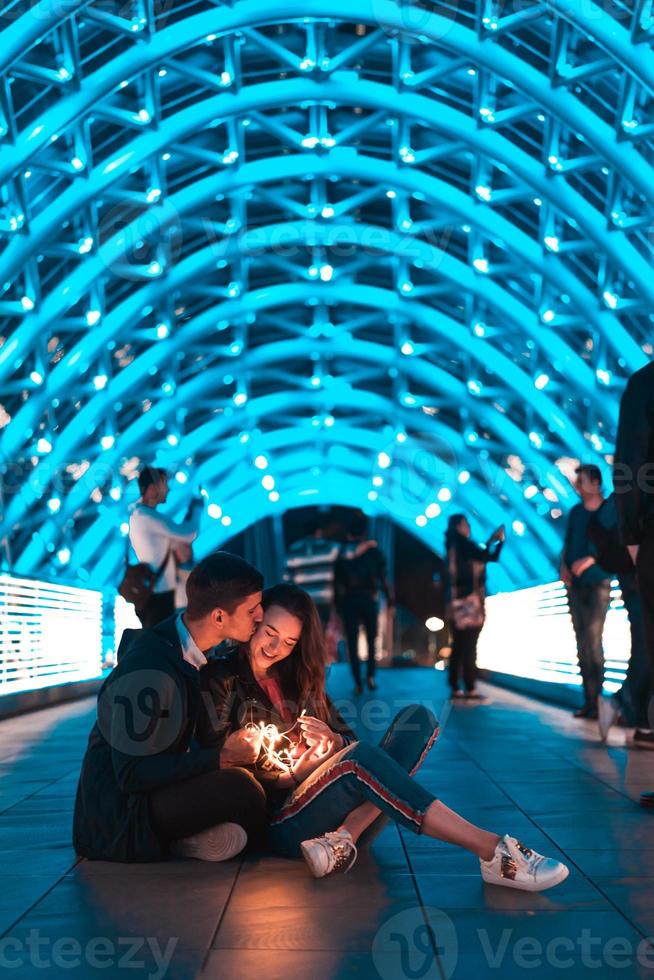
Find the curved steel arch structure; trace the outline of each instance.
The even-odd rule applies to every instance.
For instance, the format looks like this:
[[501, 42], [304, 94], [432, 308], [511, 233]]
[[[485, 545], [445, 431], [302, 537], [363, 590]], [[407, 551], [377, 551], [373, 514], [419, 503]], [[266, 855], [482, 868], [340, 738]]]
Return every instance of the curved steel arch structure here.
[[[438, 550], [449, 510], [465, 507], [485, 530], [509, 510], [516, 538], [498, 582], [506, 587], [550, 576], [559, 546], [561, 518], [574, 497], [565, 477], [571, 457], [593, 459], [608, 473], [621, 388], [627, 375], [651, 357], [654, 298], [652, 262], [654, 23], [647, 0], [626, 6], [563, 0], [498, 5], [496, 0], [466, 0], [455, 5], [382, 0], [190, 2], [181, 7], [131, 0], [126, 3], [70, 1], [64, 15], [43, 1], [22, 16], [4, 15], [0, 117], [0, 463], [4, 475], [1, 526], [8, 565], [25, 574], [64, 573], [100, 584], [114, 582], [124, 546], [116, 536], [139, 462], [157, 458], [180, 476], [170, 506], [184, 510], [185, 481], [200, 475], [224, 521], [208, 518], [197, 546], [207, 551], [260, 517], [308, 502], [348, 502], [389, 515]], [[264, 493], [255, 457], [267, 458], [276, 488]]]

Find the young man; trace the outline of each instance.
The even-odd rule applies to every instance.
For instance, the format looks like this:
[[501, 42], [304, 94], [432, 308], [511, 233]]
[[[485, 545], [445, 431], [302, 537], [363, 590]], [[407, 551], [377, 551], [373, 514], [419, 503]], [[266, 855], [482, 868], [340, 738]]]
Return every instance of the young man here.
[[589, 521], [603, 504], [601, 471], [594, 463], [578, 466], [574, 485], [582, 500], [570, 511], [561, 563], [561, 579], [567, 587], [570, 610], [577, 643], [579, 665], [583, 683], [584, 705], [574, 713], [576, 717], [597, 719], [598, 697], [602, 690], [604, 671], [604, 658], [602, 642], [603, 631], [610, 600], [610, 576], [597, 562], [597, 552], [588, 535]]
[[201, 499], [193, 500], [186, 520], [178, 525], [155, 509], [166, 502], [169, 490], [167, 474], [163, 469], [147, 466], [140, 473], [138, 479], [141, 496], [130, 517], [129, 530], [130, 543], [139, 561], [148, 565], [158, 574], [148, 603], [138, 614], [143, 627], [151, 627], [175, 613], [176, 567], [175, 551], [178, 546], [190, 544], [197, 536], [200, 512], [203, 504]]
[[[645, 633], [650, 661], [650, 678], [654, 685], [654, 363], [650, 363], [634, 374], [628, 383], [622, 398], [614, 464], [614, 481], [622, 541], [628, 548], [635, 566], [643, 608]], [[634, 744], [654, 749], [653, 710], [651, 702], [649, 730], [641, 730], [639, 739], [634, 734]], [[654, 806], [654, 792], [641, 795], [641, 803], [646, 806]]]
[[367, 671], [367, 685], [369, 690], [375, 690], [377, 686], [375, 680], [375, 645], [378, 627], [378, 613], [377, 590], [380, 585], [390, 607], [394, 602], [393, 592], [387, 578], [386, 559], [375, 541], [367, 540], [367, 520], [362, 513], [353, 517], [348, 530], [347, 540], [342, 546], [334, 565], [334, 596], [337, 610], [343, 621], [356, 695], [362, 693], [361, 668], [358, 652], [359, 624], [363, 624], [366, 634], [368, 652]]
[[245, 732], [234, 732], [219, 747], [200, 749], [192, 743], [200, 706], [200, 671], [207, 662], [206, 654], [226, 638], [247, 643], [262, 618], [261, 597], [262, 575], [245, 561], [222, 551], [204, 558], [192, 572], [187, 583], [188, 605], [185, 614], [167, 619], [153, 629], [126, 631], [119, 652], [119, 661], [99, 692], [97, 721], [91, 732], [77, 789], [72, 840], [78, 854], [91, 859], [131, 862], [156, 861], [172, 854], [219, 861], [239, 853], [249, 839], [259, 840], [266, 826], [265, 796], [257, 780], [242, 767], [255, 761], [259, 748]]

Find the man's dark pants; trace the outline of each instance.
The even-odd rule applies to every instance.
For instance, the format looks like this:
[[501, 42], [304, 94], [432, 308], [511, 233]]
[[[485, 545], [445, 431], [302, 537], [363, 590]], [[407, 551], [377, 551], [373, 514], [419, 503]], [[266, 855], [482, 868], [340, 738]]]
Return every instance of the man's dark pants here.
[[597, 699], [602, 689], [604, 670], [604, 658], [602, 642], [603, 631], [610, 600], [610, 580], [593, 583], [574, 582], [568, 589], [569, 606], [577, 643], [579, 665], [582, 679], [584, 695], [584, 706], [593, 712], [597, 710]]
[[652, 699], [650, 700], [649, 717], [649, 727], [654, 729], [654, 523], [650, 523], [646, 529], [644, 537], [640, 545], [637, 563], [638, 584], [641, 596], [643, 611], [643, 620], [650, 663], [650, 675]]

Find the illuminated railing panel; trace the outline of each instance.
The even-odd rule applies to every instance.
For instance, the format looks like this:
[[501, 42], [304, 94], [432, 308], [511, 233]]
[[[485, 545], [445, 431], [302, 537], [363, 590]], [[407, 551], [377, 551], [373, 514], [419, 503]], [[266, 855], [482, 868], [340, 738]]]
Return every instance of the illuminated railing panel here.
[[102, 674], [102, 593], [65, 585], [15, 577], [0, 573], [0, 696], [48, 687], [57, 684], [92, 679]]
[[[487, 601], [487, 621], [480, 637], [478, 663], [481, 668], [522, 677], [580, 687], [581, 681], [577, 659], [577, 650], [565, 587], [561, 581], [517, 591], [490, 596]], [[604, 687], [607, 692], [613, 692], [621, 685], [626, 673], [631, 647], [629, 621], [623, 605], [618, 583], [614, 581], [611, 596], [611, 604], [604, 629], [605, 676]]]

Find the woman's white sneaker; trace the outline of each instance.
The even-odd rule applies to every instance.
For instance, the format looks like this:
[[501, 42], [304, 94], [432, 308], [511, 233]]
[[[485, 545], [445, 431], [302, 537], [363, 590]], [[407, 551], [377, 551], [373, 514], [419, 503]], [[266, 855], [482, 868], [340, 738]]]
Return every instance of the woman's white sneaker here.
[[304, 857], [314, 877], [320, 878], [339, 873], [347, 873], [357, 859], [357, 849], [349, 832], [344, 829], [328, 833], [321, 837], [307, 840], [301, 843], [301, 849]]
[[545, 857], [526, 847], [513, 837], [506, 835], [498, 844], [491, 860], [487, 861], [480, 859], [481, 876], [485, 882], [532, 892], [542, 891], [555, 886], [567, 878], [569, 871], [565, 865], [558, 861]]
[[243, 850], [247, 843], [247, 834], [243, 827], [234, 823], [226, 822], [207, 829], [189, 837], [173, 841], [170, 846], [171, 853], [177, 857], [191, 858], [204, 861], [215, 862], [225, 861], [236, 856]]

